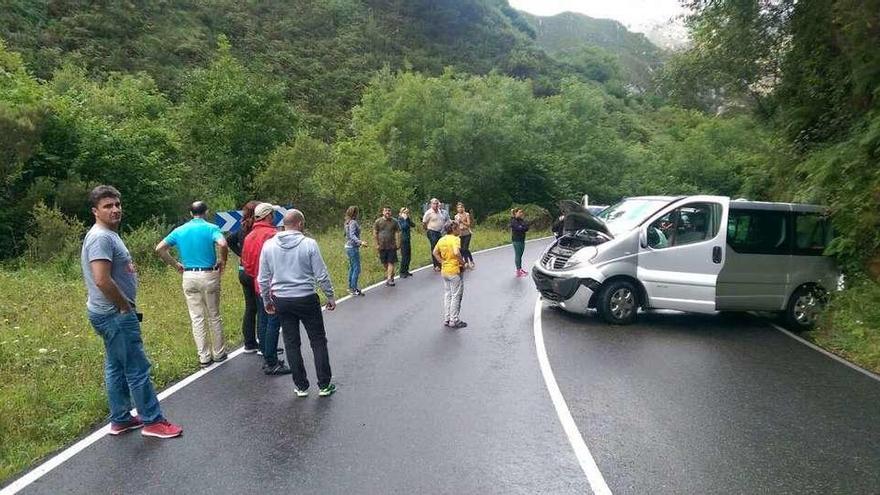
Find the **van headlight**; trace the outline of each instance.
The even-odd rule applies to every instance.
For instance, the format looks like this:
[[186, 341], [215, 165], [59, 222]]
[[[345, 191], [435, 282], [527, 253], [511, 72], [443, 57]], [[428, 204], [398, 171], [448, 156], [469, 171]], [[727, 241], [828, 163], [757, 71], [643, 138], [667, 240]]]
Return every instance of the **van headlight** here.
[[595, 258], [598, 252], [597, 248], [594, 246], [587, 246], [574, 253], [566, 263], [565, 267], [570, 268], [590, 263], [591, 260]]

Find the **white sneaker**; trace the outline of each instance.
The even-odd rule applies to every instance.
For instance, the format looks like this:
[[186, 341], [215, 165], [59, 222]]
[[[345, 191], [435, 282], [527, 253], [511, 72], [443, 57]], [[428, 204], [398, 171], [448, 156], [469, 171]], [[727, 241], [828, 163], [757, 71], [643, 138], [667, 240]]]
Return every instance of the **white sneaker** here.
[[308, 390], [301, 390], [295, 387], [294, 390], [295, 393], [297, 397], [307, 397], [309, 393]]

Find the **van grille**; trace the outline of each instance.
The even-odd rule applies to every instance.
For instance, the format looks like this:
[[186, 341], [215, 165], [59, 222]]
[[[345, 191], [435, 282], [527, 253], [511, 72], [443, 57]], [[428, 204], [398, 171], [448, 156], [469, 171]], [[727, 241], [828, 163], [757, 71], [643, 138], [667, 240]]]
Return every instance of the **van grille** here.
[[562, 249], [559, 249], [555, 246], [546, 252], [542, 259], [542, 265], [546, 268], [556, 270], [564, 268], [567, 262], [574, 252]]

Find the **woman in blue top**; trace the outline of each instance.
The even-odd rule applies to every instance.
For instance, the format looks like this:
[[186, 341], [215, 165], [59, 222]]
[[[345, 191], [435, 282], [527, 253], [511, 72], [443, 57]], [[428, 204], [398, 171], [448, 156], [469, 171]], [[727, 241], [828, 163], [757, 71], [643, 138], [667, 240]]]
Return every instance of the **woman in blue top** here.
[[416, 224], [411, 220], [408, 207], [402, 207], [399, 212], [399, 216], [397, 220], [401, 231], [401, 250], [400, 273], [401, 279], [413, 276], [409, 271], [411, 259], [411, 230]]
[[359, 208], [356, 206], [351, 206], [346, 210], [344, 228], [345, 238], [345, 249], [350, 263], [348, 280], [349, 288], [349, 292], [353, 295], [363, 296], [363, 292], [358, 287], [358, 280], [361, 269], [359, 248], [368, 245], [360, 239], [361, 231], [360, 227], [357, 221], [359, 214]]

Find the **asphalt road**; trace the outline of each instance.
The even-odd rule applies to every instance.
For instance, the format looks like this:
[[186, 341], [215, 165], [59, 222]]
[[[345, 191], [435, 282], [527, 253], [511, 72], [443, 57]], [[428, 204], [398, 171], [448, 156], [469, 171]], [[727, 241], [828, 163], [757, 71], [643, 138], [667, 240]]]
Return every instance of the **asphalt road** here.
[[541, 314], [545, 344], [562, 394], [611, 491], [616, 494], [709, 493], [756, 494], [880, 494], [880, 383], [784, 335], [759, 318], [748, 315], [700, 315], [669, 312], [643, 313], [638, 324], [624, 328], [605, 325], [594, 316], [574, 316], [546, 306]]
[[[529, 278], [514, 278], [511, 247], [476, 255], [477, 270], [466, 275], [462, 317], [470, 326], [456, 331], [442, 326], [440, 277], [426, 269], [390, 288], [378, 287], [325, 315], [337, 394], [329, 398], [295, 398], [290, 377], [265, 377], [260, 371], [260, 357], [240, 354], [161, 402], [167, 417], [185, 427], [184, 437], [171, 440], [147, 439], [137, 433], [101, 439], [25, 488], [21, 493], [323, 493], [366, 494], [407, 493], [590, 493], [590, 487], [553, 408], [536, 356], [533, 326], [536, 292]], [[572, 415], [612, 493], [880, 493], [880, 384], [802, 345], [752, 317], [714, 317], [674, 314], [646, 314], [638, 325], [625, 328], [604, 326], [594, 317], [576, 317], [545, 307], [540, 314], [550, 363]], [[533, 263], [545, 241], [527, 244], [525, 262]], [[315, 376], [307, 344], [303, 349], [310, 377]]]

